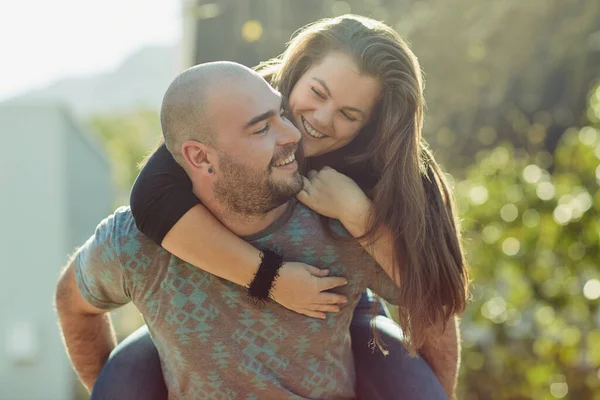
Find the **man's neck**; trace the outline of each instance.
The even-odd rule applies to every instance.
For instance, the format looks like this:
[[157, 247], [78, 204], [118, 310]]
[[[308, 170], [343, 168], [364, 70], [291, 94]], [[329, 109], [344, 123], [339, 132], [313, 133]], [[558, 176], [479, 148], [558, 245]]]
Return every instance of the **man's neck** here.
[[268, 227], [284, 214], [290, 203], [289, 201], [278, 207], [264, 214], [256, 215], [241, 214], [231, 210], [216, 199], [213, 190], [209, 187], [197, 188], [194, 186], [194, 192], [204, 205], [221, 223], [238, 236], [248, 236], [259, 232]]
[[221, 223], [238, 236], [248, 236], [259, 232], [267, 228], [281, 217], [289, 207], [290, 203], [286, 201], [286, 203], [262, 215], [249, 215], [236, 213], [226, 208], [219, 204], [207, 205], [209, 209]]

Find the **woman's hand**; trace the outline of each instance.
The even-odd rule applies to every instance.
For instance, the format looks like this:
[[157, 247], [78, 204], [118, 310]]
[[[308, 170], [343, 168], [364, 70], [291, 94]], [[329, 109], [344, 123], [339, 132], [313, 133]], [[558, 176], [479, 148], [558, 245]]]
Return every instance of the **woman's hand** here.
[[298, 200], [319, 214], [342, 221], [360, 216], [364, 216], [369, 210], [371, 206], [371, 201], [357, 184], [350, 178], [329, 167], [325, 167], [318, 172], [313, 170], [308, 172], [307, 177], [303, 177], [304, 183], [303, 190], [296, 196]]
[[340, 311], [339, 304], [345, 304], [347, 300], [346, 296], [339, 294], [324, 291], [347, 284], [347, 280], [342, 277], [327, 277], [328, 270], [322, 270], [313, 266], [298, 262], [285, 262], [279, 271], [279, 275], [276, 279], [270, 296], [279, 304], [293, 311], [310, 317], [324, 319], [326, 318], [325, 312], [336, 312]]

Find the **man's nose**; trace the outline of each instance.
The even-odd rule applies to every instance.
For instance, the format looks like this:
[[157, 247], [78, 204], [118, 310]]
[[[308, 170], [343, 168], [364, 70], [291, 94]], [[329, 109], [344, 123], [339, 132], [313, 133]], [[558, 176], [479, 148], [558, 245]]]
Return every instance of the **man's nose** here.
[[281, 146], [281, 145], [285, 145], [291, 143], [296, 143], [300, 141], [301, 135], [300, 131], [298, 130], [292, 122], [287, 119], [283, 119], [282, 129], [280, 129], [279, 134], [277, 138], [277, 144]]

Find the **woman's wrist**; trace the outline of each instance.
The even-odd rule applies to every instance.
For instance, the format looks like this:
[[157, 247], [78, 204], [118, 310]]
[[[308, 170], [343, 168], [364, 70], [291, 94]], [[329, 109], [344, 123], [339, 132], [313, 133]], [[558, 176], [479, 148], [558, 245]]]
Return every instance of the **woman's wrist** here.
[[367, 228], [368, 218], [371, 210], [372, 204], [371, 200], [365, 196], [364, 200], [363, 200], [355, 207], [353, 211], [345, 213], [340, 220], [346, 229], [354, 236], [361, 236], [366, 232]]
[[261, 262], [255, 275], [248, 288], [248, 297], [253, 301], [257, 303], [262, 303], [271, 297], [271, 293], [275, 281], [279, 275], [279, 269], [284, 265], [283, 257], [278, 253], [274, 251], [265, 249], [262, 253], [261, 258]]

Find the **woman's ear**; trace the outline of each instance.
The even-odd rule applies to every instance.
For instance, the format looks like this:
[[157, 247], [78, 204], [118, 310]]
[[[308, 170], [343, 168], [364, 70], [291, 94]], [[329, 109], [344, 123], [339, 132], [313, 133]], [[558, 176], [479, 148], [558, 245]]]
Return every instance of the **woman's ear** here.
[[182, 154], [190, 170], [205, 175], [210, 175], [214, 174], [214, 166], [211, 161], [214, 157], [214, 149], [208, 145], [192, 140], [187, 140], [182, 146]]

